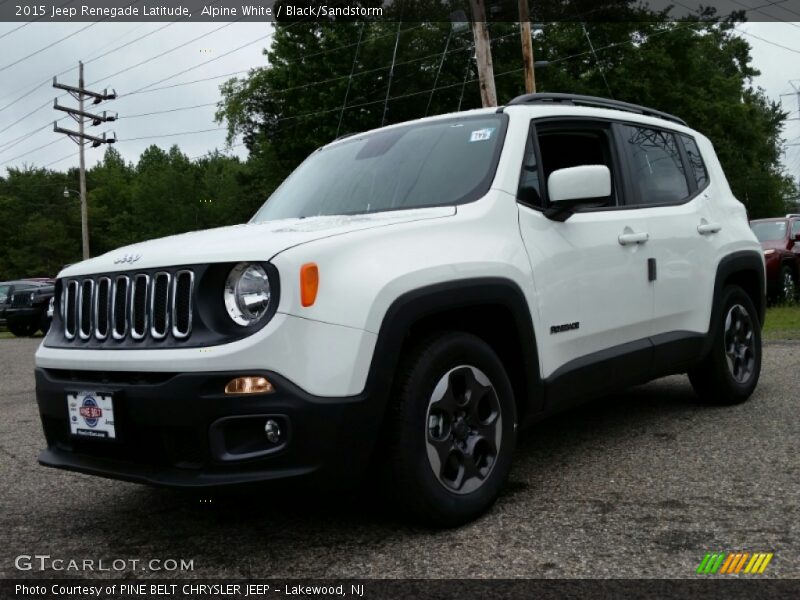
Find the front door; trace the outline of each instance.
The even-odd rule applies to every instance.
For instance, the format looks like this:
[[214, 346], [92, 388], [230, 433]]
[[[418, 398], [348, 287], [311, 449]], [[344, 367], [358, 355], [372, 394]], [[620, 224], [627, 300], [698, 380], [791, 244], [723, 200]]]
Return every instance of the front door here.
[[[561, 388], [575, 384], [580, 388], [595, 386], [597, 392], [642, 377], [649, 368], [651, 320], [653, 313], [654, 289], [648, 277], [649, 226], [646, 209], [623, 209], [625, 189], [609, 123], [582, 120], [550, 122], [532, 126], [521, 177], [520, 194], [528, 203], [519, 203], [519, 219], [521, 234], [529, 255], [539, 296], [539, 316], [544, 339], [538, 339], [544, 379], [562, 379]], [[551, 220], [544, 213], [547, 207], [546, 185], [540, 185], [554, 170], [583, 164], [606, 164], [612, 173], [612, 195], [603, 206], [575, 213], [563, 222]], [[537, 196], [542, 204], [535, 206]]]

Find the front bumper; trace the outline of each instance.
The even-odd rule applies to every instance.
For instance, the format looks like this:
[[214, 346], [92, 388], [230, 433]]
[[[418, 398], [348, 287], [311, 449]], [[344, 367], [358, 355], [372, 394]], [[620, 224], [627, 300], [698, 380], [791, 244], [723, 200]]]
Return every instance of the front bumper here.
[[[383, 404], [364, 395], [340, 398], [313, 397], [279, 375], [268, 371], [185, 373], [98, 372], [36, 368], [36, 395], [47, 444], [38, 457], [42, 465], [112, 478], [171, 487], [206, 487], [284, 479], [309, 482], [327, 487], [349, 486], [361, 475], [368, 462], [377, 434]], [[68, 416], [67, 393], [86, 390], [113, 394], [116, 441], [71, 437]], [[276, 390], [269, 394], [231, 396], [223, 394], [225, 383], [243, 374], [268, 377]], [[282, 439], [274, 445], [265, 439], [264, 424], [269, 417], [281, 423]]]
[[30, 320], [32, 321], [40, 318], [44, 311], [39, 307], [14, 307], [7, 309], [4, 316], [6, 320]]

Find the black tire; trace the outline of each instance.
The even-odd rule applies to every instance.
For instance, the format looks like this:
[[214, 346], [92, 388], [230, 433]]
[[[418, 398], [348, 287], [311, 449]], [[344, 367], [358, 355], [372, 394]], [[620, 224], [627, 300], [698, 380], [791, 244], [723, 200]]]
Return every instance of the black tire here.
[[777, 296], [777, 301], [780, 303], [792, 304], [796, 301], [798, 296], [797, 279], [794, 272], [789, 265], [782, 265], [779, 277], [779, 286]]
[[33, 335], [37, 329], [37, 326], [26, 321], [9, 321], [7, 326], [10, 332], [17, 337], [28, 337]]
[[751, 396], [757, 384], [760, 375], [762, 354], [761, 337], [761, 324], [751, 298], [739, 286], [728, 286], [723, 291], [721, 299], [722, 308], [716, 322], [711, 324], [714, 337], [709, 354], [699, 365], [689, 372], [689, 379], [696, 393], [703, 402], [720, 405], [732, 405], [744, 402]]
[[51, 325], [52, 319], [48, 317], [46, 313], [40, 318], [40, 323], [38, 328], [41, 333], [46, 336], [48, 332]]
[[[390, 496], [400, 509], [417, 522], [434, 527], [453, 527], [475, 519], [493, 504], [509, 473], [516, 444], [516, 410], [512, 388], [502, 364], [491, 347], [478, 337], [461, 332], [447, 332], [428, 339], [403, 356], [394, 389], [390, 416], [391, 442], [389, 452]], [[444, 390], [436, 385], [446, 387], [439, 401], [435, 401], [434, 392]], [[438, 459], [440, 468], [436, 474], [434, 464]], [[460, 485], [454, 473], [461, 473]], [[439, 460], [446, 455], [450, 461]]]

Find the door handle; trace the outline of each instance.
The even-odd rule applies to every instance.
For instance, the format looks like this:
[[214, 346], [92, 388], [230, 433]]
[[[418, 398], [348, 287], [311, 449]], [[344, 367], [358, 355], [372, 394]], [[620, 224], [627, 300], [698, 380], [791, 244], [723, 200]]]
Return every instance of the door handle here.
[[703, 220], [697, 228], [698, 233], [702, 235], [708, 235], [716, 233], [720, 231], [722, 227], [720, 223], [709, 223]]
[[620, 235], [619, 234], [618, 240], [621, 245], [639, 244], [643, 244], [648, 241], [650, 235], [646, 232], [634, 232], [626, 228], [626, 231]]

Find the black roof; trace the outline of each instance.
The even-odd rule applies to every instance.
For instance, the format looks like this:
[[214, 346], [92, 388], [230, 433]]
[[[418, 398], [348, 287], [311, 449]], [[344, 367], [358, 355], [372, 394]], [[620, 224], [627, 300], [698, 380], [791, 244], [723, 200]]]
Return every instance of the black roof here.
[[519, 96], [511, 100], [507, 105], [533, 104], [540, 103], [562, 103], [580, 106], [587, 106], [625, 111], [665, 119], [686, 126], [686, 122], [682, 119], [671, 114], [635, 104], [593, 96], [559, 93], [533, 93]]

